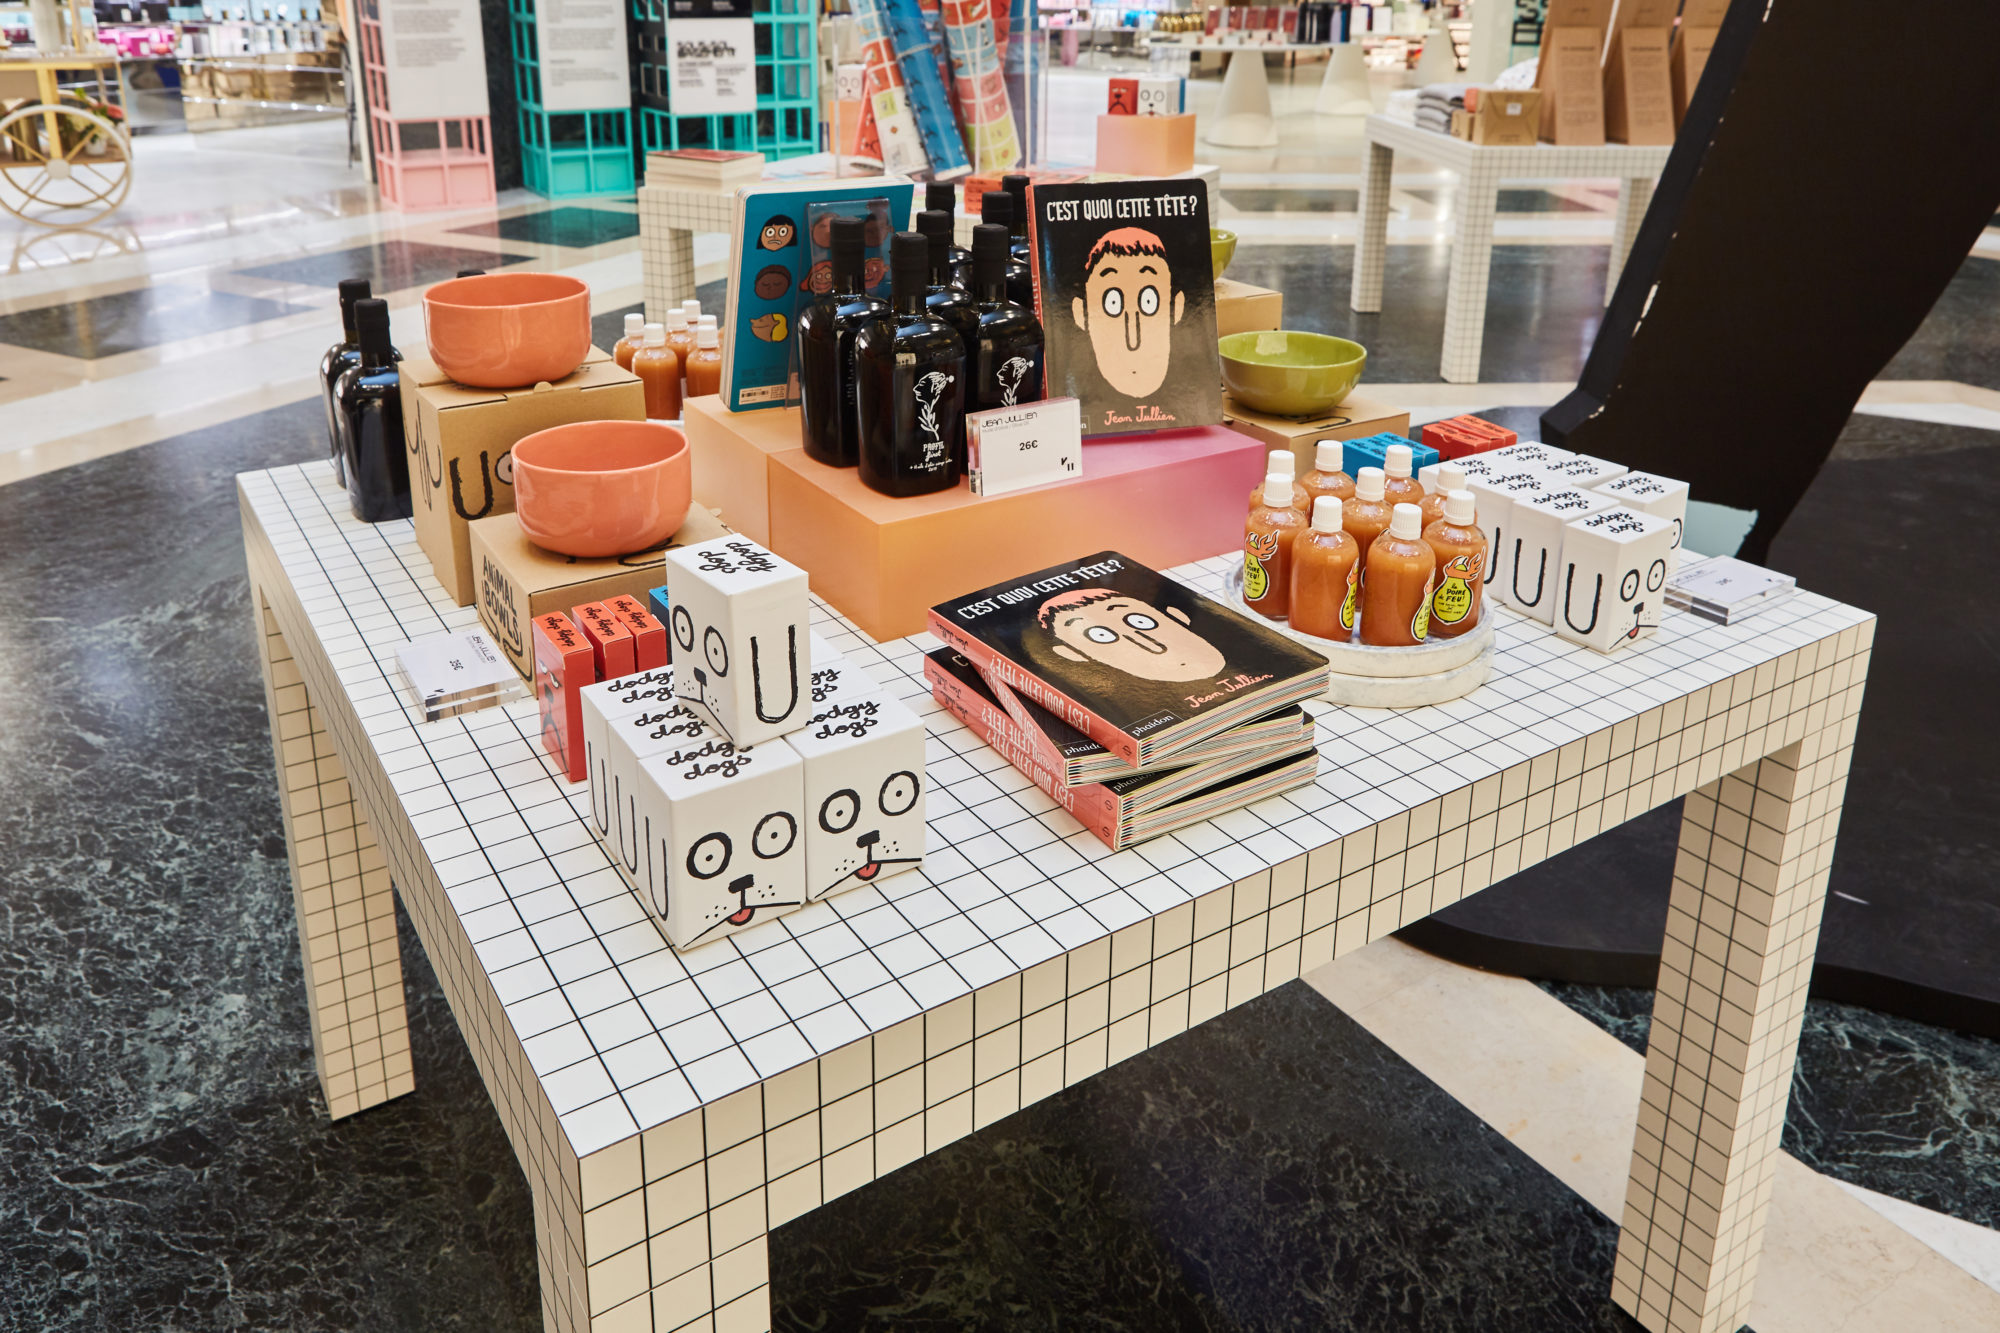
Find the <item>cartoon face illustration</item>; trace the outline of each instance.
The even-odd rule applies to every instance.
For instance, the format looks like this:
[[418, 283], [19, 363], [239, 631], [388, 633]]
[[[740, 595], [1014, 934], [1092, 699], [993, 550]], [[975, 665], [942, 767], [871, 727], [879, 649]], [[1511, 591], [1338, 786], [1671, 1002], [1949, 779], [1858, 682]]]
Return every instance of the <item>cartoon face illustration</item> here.
[[700, 703], [734, 742], [745, 745], [771, 739], [797, 726], [808, 713], [806, 678], [811, 666], [806, 627], [806, 580], [804, 571], [743, 537], [732, 537], [667, 553], [667, 563], [676, 696]]
[[1113, 80], [1109, 88], [1108, 114], [1133, 114], [1135, 109], [1129, 89], [1119, 81]]
[[780, 343], [785, 341], [790, 331], [789, 322], [783, 314], [772, 312], [751, 320], [751, 331], [754, 336], [767, 342]]
[[1106, 233], [1093, 248], [1086, 263], [1085, 295], [1072, 301], [1072, 319], [1090, 338], [1099, 372], [1116, 391], [1136, 398], [1155, 394], [1166, 380], [1171, 353], [1171, 330], [1185, 312], [1185, 294], [1174, 289], [1164, 244], [1153, 232], [1128, 226]]
[[1222, 652], [1193, 630], [1185, 613], [1178, 608], [1158, 609], [1142, 601], [1104, 588], [1072, 590], [1050, 599], [1040, 607], [1039, 624], [1056, 637], [1055, 653], [1074, 662], [1095, 662], [1153, 682], [1181, 682], [1216, 677], [1227, 664]]
[[995, 378], [1001, 393], [1001, 406], [1016, 406], [1021, 387], [1034, 365], [1027, 357], [1009, 357], [995, 372]]
[[791, 273], [785, 266], [773, 264], [760, 270], [752, 284], [754, 294], [764, 300], [777, 300], [787, 295], [791, 282]]
[[873, 291], [880, 286], [887, 274], [887, 265], [885, 260], [876, 256], [870, 256], [864, 260], [863, 284], [864, 290]]
[[[687, 876], [676, 887], [699, 901], [694, 913], [695, 933], [680, 947], [692, 947], [724, 927], [741, 928], [753, 923], [760, 911], [799, 905], [796, 889], [781, 883], [775, 863], [796, 859], [799, 832], [797, 816], [788, 810], [772, 810], [758, 816], [748, 838], [739, 843], [726, 832], [711, 831], [694, 840], [677, 868]], [[663, 840], [662, 859], [670, 853]], [[681, 877], [670, 872], [669, 883]]]
[[836, 690], [831, 701], [817, 710], [807, 725], [785, 739], [805, 764], [807, 897], [815, 899], [917, 866], [925, 853], [924, 790], [924, 731], [921, 719], [892, 697], [850, 688]]
[[790, 217], [782, 215], [774, 215], [765, 222], [757, 236], [757, 248], [769, 251], [781, 250], [794, 244], [797, 236], [797, 225]]
[[800, 282], [799, 290], [811, 292], [815, 295], [824, 295], [832, 290], [832, 271], [830, 261], [818, 261], [811, 266], [807, 274]]

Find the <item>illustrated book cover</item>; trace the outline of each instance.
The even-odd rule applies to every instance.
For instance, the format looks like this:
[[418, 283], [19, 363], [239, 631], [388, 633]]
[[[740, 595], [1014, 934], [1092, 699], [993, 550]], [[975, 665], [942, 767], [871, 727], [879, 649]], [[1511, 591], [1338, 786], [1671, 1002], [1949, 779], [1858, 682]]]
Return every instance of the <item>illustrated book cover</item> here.
[[1247, 720], [1317, 696], [1327, 687], [1328, 664], [1322, 655], [1117, 552], [1105, 551], [1030, 574], [932, 607], [927, 619], [933, 635], [965, 656], [989, 678], [1049, 711], [1133, 767], [1152, 764]]
[[1084, 436], [1127, 434], [1219, 424], [1223, 416], [1206, 186], [1198, 180], [1140, 179], [1114, 182], [1029, 184], [1029, 223], [1037, 310], [1045, 332], [1046, 397], [1075, 396], [1082, 402]]

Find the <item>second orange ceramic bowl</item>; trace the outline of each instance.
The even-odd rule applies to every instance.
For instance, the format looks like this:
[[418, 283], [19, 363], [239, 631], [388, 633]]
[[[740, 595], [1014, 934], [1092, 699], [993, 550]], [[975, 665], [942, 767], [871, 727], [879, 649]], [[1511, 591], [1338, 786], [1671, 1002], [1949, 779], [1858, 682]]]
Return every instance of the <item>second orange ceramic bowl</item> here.
[[507, 273], [472, 276], [439, 283], [426, 290], [424, 301], [427, 341], [432, 360], [457, 383], [479, 388], [518, 388], [560, 379], [575, 371], [589, 353], [591, 332], [589, 290], [583, 281], [562, 275], [541, 273]]
[[660, 423], [637, 421], [598, 421], [567, 424], [538, 432], [518, 441], [513, 450], [516, 511], [522, 531], [534, 544], [560, 554], [593, 560], [648, 550], [662, 545], [684, 523], [691, 501], [691, 456], [687, 438], [679, 428]]

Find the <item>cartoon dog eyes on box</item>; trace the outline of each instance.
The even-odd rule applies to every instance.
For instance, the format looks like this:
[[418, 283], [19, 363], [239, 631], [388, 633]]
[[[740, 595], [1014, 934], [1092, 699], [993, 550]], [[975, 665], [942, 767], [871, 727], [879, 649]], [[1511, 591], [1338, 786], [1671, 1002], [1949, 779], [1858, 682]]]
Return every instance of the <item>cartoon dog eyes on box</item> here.
[[676, 694], [702, 705], [733, 742], [744, 746], [770, 740], [800, 726], [811, 713], [806, 679], [811, 667], [807, 625], [807, 576], [803, 570], [745, 538], [732, 536], [666, 553]]
[[1619, 507], [1578, 519], [1565, 527], [1554, 604], [1554, 628], [1559, 636], [1606, 653], [1653, 633], [1660, 623], [1675, 529], [1673, 521]]
[[802, 758], [808, 900], [814, 900], [921, 865], [926, 845], [924, 766], [925, 732], [920, 718], [891, 696], [871, 690], [832, 693], [803, 727], [784, 740]]

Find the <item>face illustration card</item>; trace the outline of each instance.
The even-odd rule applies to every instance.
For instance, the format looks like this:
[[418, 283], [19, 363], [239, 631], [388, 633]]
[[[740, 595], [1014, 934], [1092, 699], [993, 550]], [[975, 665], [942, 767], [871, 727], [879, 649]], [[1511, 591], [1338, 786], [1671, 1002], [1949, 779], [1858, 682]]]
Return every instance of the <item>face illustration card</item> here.
[[1154, 179], [1103, 183], [1031, 184], [1030, 234], [1035, 256], [1036, 300], [1045, 335], [1046, 395], [1080, 399], [1085, 437], [1185, 428], [1221, 422], [1220, 376], [1206, 187], [1194, 180]]

